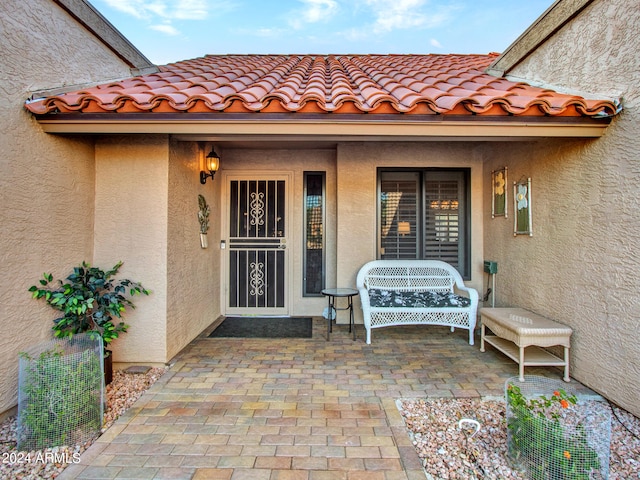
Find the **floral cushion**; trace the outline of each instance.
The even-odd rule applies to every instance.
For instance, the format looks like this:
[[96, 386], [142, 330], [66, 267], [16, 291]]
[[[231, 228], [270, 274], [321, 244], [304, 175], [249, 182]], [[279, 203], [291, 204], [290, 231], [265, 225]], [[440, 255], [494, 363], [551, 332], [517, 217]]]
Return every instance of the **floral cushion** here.
[[470, 299], [466, 297], [450, 292], [414, 291], [405, 291], [387, 290], [371, 289], [369, 291], [370, 307], [410, 307], [414, 308], [443, 307], [463, 308], [470, 306]]

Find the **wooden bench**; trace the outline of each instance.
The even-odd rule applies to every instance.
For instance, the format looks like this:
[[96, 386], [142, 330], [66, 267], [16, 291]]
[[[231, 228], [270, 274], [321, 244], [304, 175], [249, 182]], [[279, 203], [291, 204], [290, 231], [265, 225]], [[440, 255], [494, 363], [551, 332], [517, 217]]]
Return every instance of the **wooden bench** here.
[[444, 262], [435, 260], [377, 260], [366, 263], [358, 272], [356, 284], [360, 297], [366, 332], [366, 343], [371, 344], [371, 329], [399, 325], [413, 325], [417, 324], [450, 326], [452, 331], [456, 328], [469, 329], [469, 344], [473, 346], [478, 302], [478, 294], [476, 290], [465, 286], [462, 278], [454, 267]]
[[[485, 351], [485, 342], [491, 345], [519, 364], [519, 380], [524, 382], [524, 366], [564, 366], [564, 381], [569, 382], [569, 352], [572, 329], [559, 323], [521, 308], [481, 308], [480, 312], [481, 320], [481, 352]], [[564, 346], [564, 358], [562, 359], [541, 347]], [[488, 327], [494, 335], [485, 335]]]

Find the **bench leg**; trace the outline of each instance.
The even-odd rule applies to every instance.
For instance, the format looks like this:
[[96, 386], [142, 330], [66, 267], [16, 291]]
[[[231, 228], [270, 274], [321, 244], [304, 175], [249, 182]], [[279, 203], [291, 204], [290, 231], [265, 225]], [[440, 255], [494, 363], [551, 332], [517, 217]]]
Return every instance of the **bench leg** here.
[[484, 340], [485, 336], [485, 326], [483, 323], [481, 326], [481, 337], [480, 350], [481, 352], [485, 352]]
[[569, 349], [568, 347], [564, 347], [564, 359], [565, 363], [564, 376], [563, 380], [566, 382], [570, 382], [569, 367]]
[[522, 383], [524, 380], [524, 347], [519, 347], [519, 379]]

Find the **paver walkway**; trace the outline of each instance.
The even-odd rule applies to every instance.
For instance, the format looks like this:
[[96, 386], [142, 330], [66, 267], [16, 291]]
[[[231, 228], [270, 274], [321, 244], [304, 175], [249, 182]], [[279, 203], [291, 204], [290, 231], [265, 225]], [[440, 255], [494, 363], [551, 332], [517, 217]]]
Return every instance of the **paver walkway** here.
[[[503, 396], [504, 381], [518, 373], [516, 364], [490, 348], [481, 354], [478, 345], [469, 346], [465, 329], [450, 333], [447, 327], [397, 327], [374, 330], [372, 345], [365, 345], [363, 327], [357, 326], [358, 340], [352, 340], [345, 325], [335, 326], [330, 343], [325, 340], [325, 322], [315, 318], [313, 339], [255, 339], [197, 338], [178, 356], [168, 372], [160, 379], [110, 428], [83, 454], [79, 464], [69, 466], [58, 479], [142, 479], [319, 480], [423, 480], [425, 476], [396, 406], [396, 400], [402, 398]], [[561, 378], [561, 370], [528, 368], [526, 372]], [[583, 388], [576, 382], [572, 380], [572, 388]]]

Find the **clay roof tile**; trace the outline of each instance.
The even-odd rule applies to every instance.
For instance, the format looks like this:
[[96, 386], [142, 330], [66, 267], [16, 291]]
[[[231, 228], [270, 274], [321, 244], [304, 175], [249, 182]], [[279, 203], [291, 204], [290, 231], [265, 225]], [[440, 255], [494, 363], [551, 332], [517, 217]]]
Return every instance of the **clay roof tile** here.
[[580, 115], [594, 116], [603, 112], [615, 113], [615, 104], [607, 100], [589, 100], [491, 76], [483, 72], [497, 56], [488, 55], [211, 55], [161, 66], [159, 72], [130, 78], [64, 94], [27, 102], [26, 108], [36, 114], [63, 112], [172, 112], [294, 112], [323, 113], [338, 111], [352, 113], [398, 113], [421, 112], [447, 114]]

